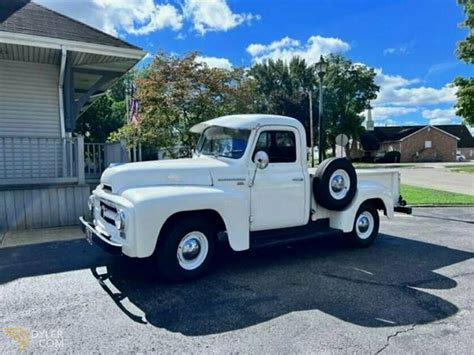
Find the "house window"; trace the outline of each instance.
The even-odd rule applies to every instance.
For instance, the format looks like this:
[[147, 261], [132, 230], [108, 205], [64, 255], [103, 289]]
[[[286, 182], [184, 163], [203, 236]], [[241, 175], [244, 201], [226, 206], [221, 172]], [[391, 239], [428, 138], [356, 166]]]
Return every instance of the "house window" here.
[[474, 150], [470, 150], [470, 155], [471, 157], [474, 156]]
[[430, 148], [432, 148], [432, 141], [425, 141], [425, 149]]

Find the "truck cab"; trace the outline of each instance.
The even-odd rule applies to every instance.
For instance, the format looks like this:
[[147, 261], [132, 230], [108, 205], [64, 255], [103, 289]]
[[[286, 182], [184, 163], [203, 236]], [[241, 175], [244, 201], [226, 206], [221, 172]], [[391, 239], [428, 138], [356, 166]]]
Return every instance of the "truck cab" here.
[[345, 234], [350, 242], [359, 247], [369, 246], [378, 234], [380, 211], [390, 218], [399, 206], [399, 173], [395, 170], [376, 170], [357, 173], [347, 159], [328, 159], [315, 169], [308, 169], [305, 129], [299, 121], [289, 117], [270, 115], [234, 115], [213, 119], [194, 126], [190, 131], [201, 135], [192, 158], [127, 164], [108, 168], [102, 175], [100, 184], [93, 192], [89, 200], [90, 216], [80, 218], [87, 240], [111, 251], [138, 258], [151, 257], [155, 259], [157, 271], [167, 278], [175, 280], [191, 279], [200, 276], [207, 269], [216, 250], [216, 242], [227, 242], [233, 250], [238, 251], [326, 236]]

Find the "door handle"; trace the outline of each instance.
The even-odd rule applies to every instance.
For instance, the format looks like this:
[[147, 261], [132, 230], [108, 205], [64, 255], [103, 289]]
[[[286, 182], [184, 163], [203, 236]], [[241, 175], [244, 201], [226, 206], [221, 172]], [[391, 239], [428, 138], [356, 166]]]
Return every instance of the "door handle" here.
[[295, 181], [300, 182], [305, 180], [302, 178], [293, 178], [292, 181]]

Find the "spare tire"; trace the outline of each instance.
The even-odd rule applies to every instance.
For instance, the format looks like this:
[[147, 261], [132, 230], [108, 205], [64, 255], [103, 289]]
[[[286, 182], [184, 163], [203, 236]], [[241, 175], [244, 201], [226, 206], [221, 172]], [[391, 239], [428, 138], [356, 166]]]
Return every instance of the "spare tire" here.
[[313, 182], [313, 193], [317, 203], [326, 209], [339, 211], [347, 207], [352, 201], [356, 193], [357, 187], [357, 174], [352, 164], [346, 158], [333, 158], [323, 161], [317, 168]]

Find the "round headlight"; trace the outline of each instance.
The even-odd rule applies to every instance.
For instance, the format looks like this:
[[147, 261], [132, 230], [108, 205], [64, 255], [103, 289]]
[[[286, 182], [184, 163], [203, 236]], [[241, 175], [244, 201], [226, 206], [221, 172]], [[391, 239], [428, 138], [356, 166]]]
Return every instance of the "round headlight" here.
[[94, 207], [95, 198], [94, 195], [91, 195], [88, 200], [88, 206], [89, 210], [92, 210]]
[[119, 210], [116, 215], [115, 218], [115, 225], [117, 229], [121, 231], [125, 229], [125, 224], [126, 216], [124, 211], [123, 210]]

